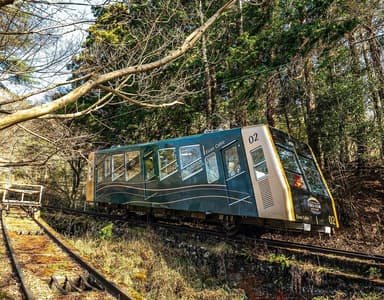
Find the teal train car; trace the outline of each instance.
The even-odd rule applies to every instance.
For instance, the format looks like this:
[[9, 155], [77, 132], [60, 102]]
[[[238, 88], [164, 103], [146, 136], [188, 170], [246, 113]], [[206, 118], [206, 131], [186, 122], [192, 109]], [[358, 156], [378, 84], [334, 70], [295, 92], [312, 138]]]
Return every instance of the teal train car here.
[[256, 125], [140, 144], [114, 147], [93, 152], [89, 158], [89, 169], [86, 186], [86, 200], [100, 207], [117, 207], [132, 211], [139, 211], [168, 217], [185, 216], [211, 221], [220, 222], [227, 229], [234, 228], [241, 224], [250, 224], [331, 233], [331, 229], [339, 226], [334, 200], [313, 154], [309, 146], [274, 128], [264, 125]]

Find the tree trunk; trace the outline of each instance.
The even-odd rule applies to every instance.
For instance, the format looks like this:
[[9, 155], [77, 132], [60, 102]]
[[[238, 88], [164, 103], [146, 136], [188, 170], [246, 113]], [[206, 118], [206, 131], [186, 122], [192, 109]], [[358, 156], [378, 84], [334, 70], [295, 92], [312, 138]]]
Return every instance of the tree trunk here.
[[[212, 85], [212, 81], [209, 62], [207, 52], [207, 42], [206, 37], [207, 36], [203, 35], [201, 45], [202, 56], [202, 60], [204, 65], [205, 83], [206, 91], [206, 126], [208, 130], [213, 129], [213, 100]], [[200, 0], [199, 5], [198, 13], [200, 18], [201, 26], [205, 20], [203, 12], [202, 1]]]
[[68, 162], [71, 168], [72, 172], [72, 183], [70, 195], [70, 200], [71, 204], [70, 205], [71, 207], [75, 207], [76, 198], [77, 198], [81, 181], [82, 176], [83, 164], [82, 160], [79, 156], [78, 158], [71, 160]]
[[314, 92], [313, 81], [313, 76], [312, 74], [313, 70], [312, 55], [304, 61], [304, 79], [305, 87], [304, 85], [305, 95], [305, 105], [307, 114], [306, 121], [306, 125], [308, 140], [308, 142], [319, 161], [322, 166], [322, 162], [320, 154], [320, 144], [319, 135], [317, 129], [317, 124], [316, 101]]
[[[356, 144], [356, 157], [358, 169], [364, 168], [365, 164], [364, 157], [365, 155], [364, 150], [366, 147], [363, 141], [367, 139], [365, 137], [366, 131], [361, 124], [365, 123], [365, 106], [363, 98], [363, 95], [356, 95], [356, 106], [355, 115], [353, 115], [353, 121], [356, 125], [356, 127], [353, 134], [354, 138], [353, 140]], [[345, 35], [348, 42], [350, 52], [351, 62], [351, 67], [353, 75], [357, 78], [361, 78], [362, 74], [362, 69], [360, 63], [360, 54], [356, 44], [355, 32], [352, 32]], [[345, 120], [342, 117], [341, 120]]]
[[266, 117], [267, 121], [270, 126], [275, 127], [276, 125], [275, 114], [276, 116], [276, 85], [275, 74], [274, 74], [268, 79], [267, 83], [266, 104]]
[[243, 1], [245, 0], [239, 0], [238, 3], [239, 10], [240, 16], [239, 20], [240, 24], [239, 29], [240, 27], [239, 33], [240, 31], [240, 35], [242, 35], [244, 31], [244, 24], [243, 7]]
[[381, 145], [380, 150], [380, 156], [382, 161], [384, 158], [384, 134], [383, 113], [382, 102], [384, 98], [384, 73], [383, 68], [381, 62], [381, 51], [378, 45], [378, 42], [376, 38], [376, 32], [374, 32], [372, 20], [372, 16], [367, 17], [368, 26], [366, 26], [370, 55], [372, 62], [373, 69], [380, 85], [375, 88], [378, 90], [378, 97], [373, 97], [374, 103], [375, 117], [378, 130], [380, 137], [380, 141]]
[[[375, 108], [379, 103], [381, 103], [379, 90], [377, 88], [377, 84], [375, 84], [375, 77], [376, 77], [372, 63], [370, 59], [370, 55], [367, 43], [363, 40], [367, 37], [365, 37], [363, 32], [360, 29], [360, 39], [364, 41], [361, 43], [363, 55], [364, 60], [366, 68], [367, 76], [369, 80], [369, 86], [372, 99]], [[358, 145], [358, 149], [361, 149], [358, 152], [358, 159], [357, 157], [359, 168], [364, 168], [366, 163], [364, 162], [367, 156], [365, 153], [361, 152], [364, 148], [363, 145]], [[379, 131], [383, 137], [383, 128], [381, 124], [378, 124]], [[362, 122], [366, 123], [365, 110], [364, 108], [364, 114], [361, 121]], [[381, 141], [381, 153], [381, 157], [383, 157], [383, 141]], [[361, 135], [361, 131], [366, 131], [366, 125], [363, 126], [365, 127], [356, 134]], [[379, 113], [379, 117], [377, 117], [377, 111], [376, 113], [376, 121], [381, 118], [381, 112]], [[364, 106], [364, 101], [360, 105]], [[368, 138], [364, 137], [364, 141]], [[367, 148], [367, 145], [364, 146]]]

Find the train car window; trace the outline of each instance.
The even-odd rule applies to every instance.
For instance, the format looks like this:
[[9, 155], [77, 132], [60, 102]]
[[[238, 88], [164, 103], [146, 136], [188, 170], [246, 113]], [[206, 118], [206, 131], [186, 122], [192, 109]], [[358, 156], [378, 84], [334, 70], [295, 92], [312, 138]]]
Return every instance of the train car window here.
[[140, 153], [139, 151], [132, 151], [130, 152], [126, 152], [125, 155], [126, 178], [126, 182], [130, 180], [141, 173]]
[[311, 159], [309, 159], [300, 155], [299, 154], [299, 159], [301, 164], [303, 168], [304, 173], [311, 191], [311, 192], [325, 196], [329, 196], [328, 195], [327, 191], [323, 183], [320, 175], [317, 169], [315, 162]]
[[180, 147], [180, 163], [182, 180], [185, 180], [189, 178], [202, 171], [203, 169], [202, 155], [201, 154], [200, 145], [193, 145], [189, 146], [186, 146]]
[[120, 154], [116, 154], [112, 156], [112, 181], [118, 180], [120, 178], [124, 175], [125, 171], [125, 167], [124, 154], [122, 153]]
[[303, 189], [307, 189], [303, 177], [303, 175], [300, 168], [294, 152], [284, 148], [279, 145], [277, 145], [277, 149], [283, 166], [286, 172], [287, 178], [290, 185], [299, 188]]
[[212, 183], [218, 180], [220, 176], [218, 166], [216, 154], [215, 152], [214, 152], [205, 157], [205, 162], [207, 177], [207, 181], [208, 183]]
[[93, 168], [91, 163], [88, 163], [88, 172], [87, 170], [88, 176], [88, 180], [92, 180], [93, 176]]
[[108, 156], [105, 158], [104, 165], [104, 169], [105, 173], [104, 174], [105, 179], [109, 178], [111, 173], [111, 158], [112, 157]]
[[224, 156], [226, 167], [227, 177], [229, 178], [234, 176], [240, 173], [241, 172], [241, 168], [238, 155], [237, 144], [234, 144], [234, 145], [224, 151]]
[[270, 128], [274, 142], [277, 144], [284, 145], [284, 147], [285, 147], [293, 151], [294, 147], [294, 146], [289, 136], [285, 133], [281, 131], [271, 127]]
[[160, 180], [162, 180], [176, 172], [177, 172], [177, 168], [176, 153], [175, 148], [164, 148], [166, 149], [162, 149], [158, 150], [159, 165], [160, 175]]
[[294, 152], [291, 151], [286, 149], [279, 146], [277, 148], [281, 161], [285, 169], [286, 169], [292, 172], [299, 173], [300, 175], [301, 171], [300, 168], [296, 159]]
[[145, 180], [147, 181], [151, 179], [155, 176], [154, 161], [154, 154], [152, 153], [150, 154], [149, 154], [144, 157], [145, 175]]
[[268, 170], [264, 153], [262, 147], [259, 147], [251, 151], [251, 155], [253, 164], [253, 166], [256, 177], [257, 180], [260, 180], [264, 178], [268, 175]]
[[312, 154], [310, 149], [308, 145], [300, 141], [295, 140], [295, 146], [297, 153], [301, 156], [303, 156], [307, 158], [312, 158]]

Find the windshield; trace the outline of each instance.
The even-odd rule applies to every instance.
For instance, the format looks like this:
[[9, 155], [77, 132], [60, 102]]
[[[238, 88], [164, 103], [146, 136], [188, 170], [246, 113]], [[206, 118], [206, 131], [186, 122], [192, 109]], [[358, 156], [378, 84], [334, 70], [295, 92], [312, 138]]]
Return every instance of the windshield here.
[[277, 144], [277, 149], [283, 166], [289, 183], [292, 186], [302, 189], [307, 190], [307, 188], [303, 178], [303, 175], [297, 160], [294, 152], [290, 150], [284, 148], [280, 145]]
[[312, 192], [318, 194], [320, 194], [324, 196], [327, 196], [327, 192], [325, 187], [322, 181], [321, 177], [313, 160], [311, 159], [306, 158], [300, 155], [299, 156], [299, 160], [303, 169], [307, 181], [309, 185]]
[[311, 193], [328, 196], [326, 188], [323, 182], [319, 171], [315, 162], [311, 151], [308, 145], [292, 138], [288, 135], [271, 127], [272, 136], [276, 145], [280, 159], [286, 173], [287, 178], [290, 185], [302, 189], [309, 189]]

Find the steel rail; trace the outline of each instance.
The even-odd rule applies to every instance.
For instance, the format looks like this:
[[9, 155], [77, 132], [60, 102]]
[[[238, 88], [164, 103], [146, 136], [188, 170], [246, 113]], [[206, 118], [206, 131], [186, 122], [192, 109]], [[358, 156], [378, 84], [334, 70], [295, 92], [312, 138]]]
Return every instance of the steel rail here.
[[261, 239], [257, 239], [257, 241], [266, 243], [269, 246], [277, 247], [282, 248], [292, 248], [325, 254], [332, 255], [336, 255], [343, 256], [349, 258], [361, 259], [366, 260], [372, 260], [379, 264], [384, 264], [384, 256], [377, 255], [373, 255], [357, 252], [343, 250], [332, 248], [326, 248], [318, 246], [282, 241], [281, 240]]
[[80, 257], [80, 256], [73, 252], [71, 248], [67, 245], [59, 238], [54, 234], [54, 230], [47, 224], [43, 220], [39, 220], [35, 217], [34, 220], [44, 231], [50, 238], [66, 252], [80, 265], [90, 273], [98, 282], [107, 291], [111, 294], [118, 299], [125, 300], [129, 300], [133, 299], [115, 284], [107, 280], [102, 274], [89, 264]]
[[1, 224], [3, 235], [3, 236], [7, 250], [11, 259], [12, 266], [20, 281], [21, 288], [24, 295], [27, 300], [33, 300], [34, 298], [32, 293], [27, 284], [19, 262], [17, 258], [14, 254], [14, 250], [11, 244], [9, 236], [3, 219], [3, 211], [1, 211]]

